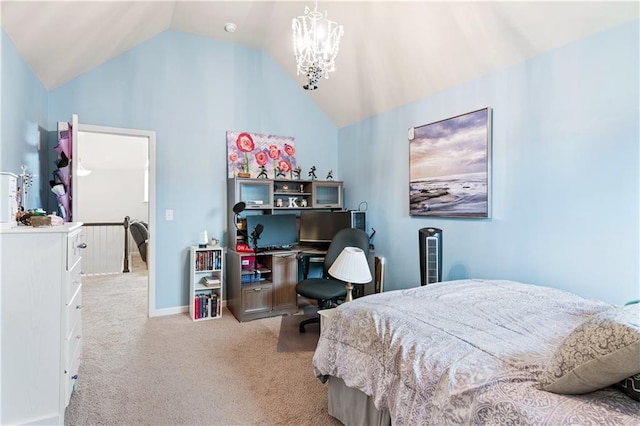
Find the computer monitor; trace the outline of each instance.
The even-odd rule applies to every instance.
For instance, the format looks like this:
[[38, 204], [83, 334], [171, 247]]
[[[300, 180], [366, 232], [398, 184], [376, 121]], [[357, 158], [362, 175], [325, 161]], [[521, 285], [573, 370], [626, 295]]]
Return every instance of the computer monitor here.
[[352, 227], [351, 220], [351, 213], [347, 211], [332, 212], [322, 211], [302, 211], [300, 217], [300, 242], [313, 244], [318, 243], [330, 243], [336, 233], [342, 229]]
[[276, 214], [266, 215], [250, 215], [246, 217], [247, 221], [247, 226], [248, 242], [253, 249], [252, 234], [258, 229], [262, 226], [262, 230], [257, 241], [257, 248], [262, 250], [273, 249], [280, 249], [289, 248], [298, 243], [296, 216], [295, 214]]

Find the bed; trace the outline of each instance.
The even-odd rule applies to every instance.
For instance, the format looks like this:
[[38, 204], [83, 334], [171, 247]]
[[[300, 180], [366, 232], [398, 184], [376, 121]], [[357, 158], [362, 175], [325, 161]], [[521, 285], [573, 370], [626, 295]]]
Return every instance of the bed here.
[[561, 290], [509, 281], [487, 280], [459, 280], [439, 283], [417, 288], [375, 294], [340, 305], [323, 324], [321, 335], [313, 359], [314, 374], [324, 382], [329, 380], [329, 413], [346, 424], [440, 425], [451, 424], [585, 424], [640, 425], [640, 404], [631, 394], [613, 385], [640, 372], [640, 304], [620, 307], [599, 301], [589, 300]]

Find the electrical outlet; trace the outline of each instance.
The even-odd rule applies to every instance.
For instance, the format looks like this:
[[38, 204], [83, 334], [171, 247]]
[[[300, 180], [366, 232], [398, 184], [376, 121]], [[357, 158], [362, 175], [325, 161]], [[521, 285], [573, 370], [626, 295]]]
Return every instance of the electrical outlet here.
[[174, 219], [174, 212], [172, 209], [169, 209], [165, 210], [165, 220], [168, 221], [173, 221]]

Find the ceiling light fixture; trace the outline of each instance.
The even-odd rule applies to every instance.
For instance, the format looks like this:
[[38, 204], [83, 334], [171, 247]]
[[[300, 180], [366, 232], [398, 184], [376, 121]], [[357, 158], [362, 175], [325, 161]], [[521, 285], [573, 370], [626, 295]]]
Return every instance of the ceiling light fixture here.
[[230, 22], [224, 25], [224, 30], [229, 33], [233, 33], [236, 31], [237, 27], [238, 26], [234, 23]]
[[306, 76], [308, 83], [302, 87], [307, 90], [315, 90], [319, 81], [322, 77], [329, 78], [329, 73], [335, 71], [335, 59], [338, 53], [340, 40], [343, 34], [343, 27], [335, 22], [328, 20], [326, 10], [324, 13], [318, 12], [316, 0], [314, 9], [305, 6], [305, 15], [292, 19], [293, 43], [298, 75], [302, 74]]

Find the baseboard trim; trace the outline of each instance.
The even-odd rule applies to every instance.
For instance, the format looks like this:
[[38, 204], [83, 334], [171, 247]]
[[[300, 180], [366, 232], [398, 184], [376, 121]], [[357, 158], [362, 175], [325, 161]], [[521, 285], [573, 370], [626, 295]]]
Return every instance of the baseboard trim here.
[[[150, 317], [158, 317], [170, 315], [180, 314], [189, 312], [189, 308], [188, 304], [183, 306], [169, 308], [155, 309], [150, 313]], [[227, 305], [227, 301], [223, 299], [222, 306], [224, 309]]]

